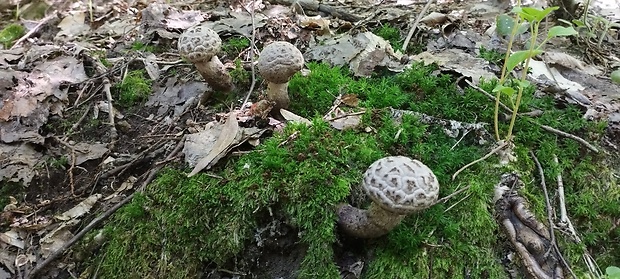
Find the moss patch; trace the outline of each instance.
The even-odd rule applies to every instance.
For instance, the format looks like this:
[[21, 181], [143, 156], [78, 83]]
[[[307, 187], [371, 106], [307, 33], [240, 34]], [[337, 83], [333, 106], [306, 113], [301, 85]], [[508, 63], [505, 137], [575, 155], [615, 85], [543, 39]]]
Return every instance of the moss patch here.
[[[299, 242], [308, 249], [296, 276], [300, 278], [340, 278], [334, 262], [334, 247], [339, 238], [335, 224], [334, 205], [346, 201], [363, 207], [357, 186], [366, 167], [375, 160], [387, 155], [404, 155], [421, 160], [433, 170], [440, 181], [442, 197], [469, 185], [469, 190], [445, 203], [408, 218], [386, 237], [362, 243], [370, 253], [362, 278], [459, 278], [469, 273], [472, 278], [507, 278], [500, 261], [502, 240], [493, 215], [493, 188], [502, 172], [517, 171], [528, 185], [520, 192], [532, 203], [532, 210], [544, 221], [544, 197], [537, 181], [537, 172], [528, 153], [533, 149], [545, 168], [549, 190], [553, 193], [556, 174], [562, 172], [566, 189], [569, 215], [601, 267], [620, 262], [620, 245], [617, 241], [618, 229], [612, 226], [620, 211], [617, 206], [620, 192], [608, 170], [601, 164], [602, 160], [574, 141], [544, 131], [532, 122], [547, 125], [595, 140], [601, 135], [604, 124], [583, 121], [576, 107], [558, 108], [551, 97], [533, 98], [530, 91], [523, 101], [523, 112], [536, 108], [545, 111], [542, 117], [533, 119], [519, 118], [515, 127], [518, 162], [508, 167], [498, 167], [494, 158], [471, 167], [452, 182], [451, 175], [462, 166], [483, 156], [492, 147], [477, 145], [473, 132], [461, 138], [449, 138], [440, 127], [421, 124], [415, 117], [405, 116], [401, 124], [394, 123], [386, 107], [408, 109], [456, 121], [492, 123], [493, 104], [481, 93], [469, 89], [463, 94], [458, 94], [450, 76], [431, 76], [436, 67], [416, 65], [402, 74], [368, 79], [355, 79], [344, 69], [310, 63], [312, 73], [306, 77], [296, 76], [290, 81], [289, 90], [293, 102], [291, 110], [303, 116], [315, 119], [311, 127], [290, 125], [248, 154], [222, 161], [211, 171], [223, 179], [203, 174], [188, 179], [183, 171], [168, 169], [140, 196], [114, 216], [105, 228], [110, 240], [95, 263], [101, 262], [100, 277], [121, 276], [125, 278], [185, 278], [195, 276], [207, 266], [233, 266], [243, 255], [244, 248], [253, 241], [253, 231], [273, 218], [280, 218], [298, 230]], [[334, 97], [342, 93], [358, 94], [362, 105], [368, 110], [359, 129], [338, 132], [319, 118], [332, 104]], [[580, 275], [584, 272], [580, 257], [582, 247], [572, 244], [558, 233], [569, 262]], [[561, 160], [558, 167], [551, 162], [554, 154]], [[494, 85], [489, 81], [481, 86], [489, 91]], [[296, 138], [283, 145], [284, 140], [294, 134]], [[367, 133], [364, 127], [372, 127], [375, 132]]]

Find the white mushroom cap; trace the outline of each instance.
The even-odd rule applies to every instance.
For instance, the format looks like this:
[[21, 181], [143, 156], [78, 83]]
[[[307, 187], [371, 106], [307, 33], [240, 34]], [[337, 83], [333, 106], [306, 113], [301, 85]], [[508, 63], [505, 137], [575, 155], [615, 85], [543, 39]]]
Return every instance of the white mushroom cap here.
[[266, 80], [273, 83], [280, 84], [287, 83], [294, 74], [302, 69], [304, 62], [303, 54], [293, 45], [287, 42], [273, 42], [262, 49], [257, 64], [257, 68], [262, 77]]
[[203, 25], [198, 25], [190, 28], [183, 32], [178, 41], [178, 46], [179, 54], [183, 57], [194, 63], [200, 61], [208, 61], [220, 51], [222, 43], [221, 39], [217, 33], [211, 29]]
[[375, 203], [385, 210], [403, 215], [422, 210], [432, 206], [438, 198], [439, 192], [439, 184], [437, 179], [430, 168], [419, 161], [402, 156], [390, 156], [378, 160], [371, 164], [365, 173], [363, 185], [365, 191]]

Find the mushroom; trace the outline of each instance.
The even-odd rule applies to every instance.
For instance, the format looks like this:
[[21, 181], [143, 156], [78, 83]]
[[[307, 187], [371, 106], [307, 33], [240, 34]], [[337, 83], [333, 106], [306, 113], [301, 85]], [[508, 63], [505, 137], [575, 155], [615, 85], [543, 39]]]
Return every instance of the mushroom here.
[[232, 91], [233, 87], [231, 76], [225, 69], [221, 61], [218, 59], [217, 54], [220, 51], [222, 43], [221, 39], [217, 33], [204, 25], [197, 25], [186, 30], [180, 37], [178, 41], [178, 49], [181, 56], [195, 65], [198, 71], [208, 84], [216, 91], [228, 92]]
[[274, 102], [274, 108], [277, 113], [281, 108], [288, 109], [290, 100], [287, 89], [290, 78], [297, 72], [301, 70], [304, 64], [304, 59], [302, 53], [293, 45], [287, 42], [274, 42], [264, 47], [257, 62], [257, 69], [261, 75], [268, 83], [266, 95], [268, 100]]
[[408, 214], [426, 209], [436, 203], [439, 193], [439, 183], [432, 170], [419, 161], [402, 156], [392, 156], [382, 158], [371, 164], [365, 173], [362, 185], [365, 192], [373, 200], [370, 206], [366, 211], [347, 204], [339, 206], [337, 210], [339, 226], [347, 233], [358, 238], [375, 238], [386, 234], [399, 224]]

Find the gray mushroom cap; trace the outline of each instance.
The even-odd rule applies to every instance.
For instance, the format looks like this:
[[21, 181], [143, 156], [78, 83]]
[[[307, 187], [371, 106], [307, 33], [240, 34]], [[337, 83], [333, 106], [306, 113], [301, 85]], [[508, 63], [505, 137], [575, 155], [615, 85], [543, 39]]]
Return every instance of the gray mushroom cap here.
[[379, 206], [385, 210], [398, 214], [404, 215], [425, 209], [431, 206], [437, 201], [439, 194], [439, 184], [437, 179], [430, 168], [419, 161], [402, 156], [390, 156], [378, 160], [371, 164], [364, 175], [363, 187], [367, 195]]
[[211, 29], [203, 25], [198, 25], [188, 29], [179, 37], [178, 46], [179, 54], [193, 63], [201, 61], [208, 61], [220, 51], [222, 43], [221, 39], [217, 33]]
[[280, 84], [287, 83], [294, 74], [302, 69], [304, 62], [303, 54], [293, 45], [287, 42], [274, 42], [264, 47], [257, 62], [257, 68], [262, 77], [266, 80], [273, 83]]

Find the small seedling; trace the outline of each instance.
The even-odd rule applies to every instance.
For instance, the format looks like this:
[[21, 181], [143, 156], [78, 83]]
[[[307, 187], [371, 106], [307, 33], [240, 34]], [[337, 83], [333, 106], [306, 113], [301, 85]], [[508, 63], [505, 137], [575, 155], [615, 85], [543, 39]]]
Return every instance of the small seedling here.
[[[496, 95], [496, 101], [494, 115], [494, 124], [496, 140], [500, 141], [502, 138], [499, 131], [499, 105], [502, 95], [509, 100], [513, 112], [512, 114], [509, 128], [505, 139], [511, 142], [514, 125], [521, 102], [524, 90], [530, 86], [530, 82], [526, 80], [531, 59], [543, 52], [542, 48], [548, 40], [555, 37], [576, 35], [578, 33], [571, 27], [554, 26], [550, 28], [545, 39], [539, 45], [537, 42], [540, 23], [552, 12], [560, 7], [551, 7], [543, 10], [531, 7], [522, 7], [518, 6], [513, 8], [514, 18], [498, 17], [498, 26], [506, 26], [511, 32], [506, 53], [501, 77], [499, 82], [493, 90]], [[529, 49], [517, 51], [512, 53], [512, 47], [516, 36], [524, 32], [524, 27], [528, 27], [531, 34], [529, 45]], [[524, 70], [519, 80], [513, 81], [508, 79], [510, 73], [521, 63], [524, 63]]]

